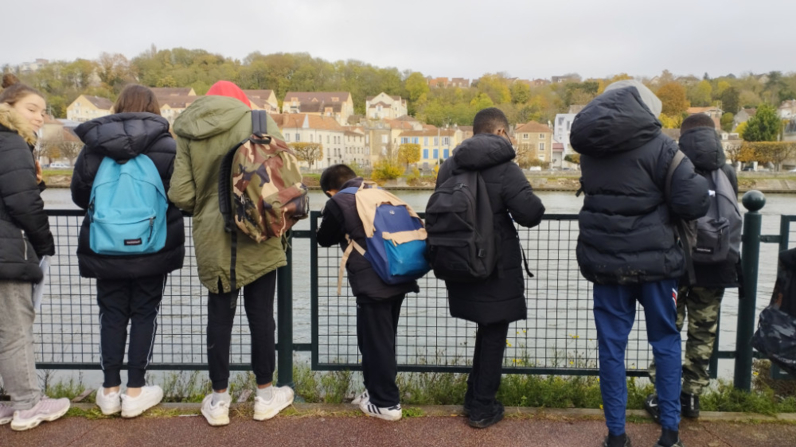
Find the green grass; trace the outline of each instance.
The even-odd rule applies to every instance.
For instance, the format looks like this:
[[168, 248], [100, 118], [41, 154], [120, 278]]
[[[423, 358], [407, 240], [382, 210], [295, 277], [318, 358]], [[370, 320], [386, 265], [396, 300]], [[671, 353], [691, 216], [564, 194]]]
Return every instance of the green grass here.
[[[512, 374], [503, 377], [497, 398], [507, 406], [550, 408], [585, 408], [600, 409], [602, 402], [598, 378], [591, 376], [544, 376]], [[719, 381], [702, 395], [700, 408], [704, 411], [741, 412], [769, 415], [780, 413], [796, 413], [796, 395], [779, 395], [762, 380], [755, 380], [755, 391], [748, 393], [734, 389], [727, 381]], [[397, 380], [406, 417], [421, 417], [425, 413], [412, 406], [427, 405], [461, 405], [466, 391], [467, 374], [445, 373], [399, 373]], [[294, 381], [297, 393], [307, 402], [337, 404], [347, 402], [363, 389], [358, 376], [349, 371], [318, 372], [310, 370], [308, 365], [294, 366]], [[212, 389], [204, 371], [167, 373], [158, 383], [164, 390], [164, 402], [198, 403]], [[63, 381], [55, 381], [53, 371], [41, 371], [42, 379], [46, 386], [46, 394], [52, 397], [66, 397], [71, 399], [86, 391], [81, 376]], [[642, 409], [644, 399], [655, 390], [648, 381], [628, 378], [628, 409]], [[232, 375], [229, 388], [235, 402], [243, 390], [257, 388], [253, 373], [238, 373]], [[96, 411], [80, 415], [91, 418], [102, 417]], [[764, 370], [765, 364], [756, 363], [756, 370]], [[83, 401], [93, 402], [93, 395]]]

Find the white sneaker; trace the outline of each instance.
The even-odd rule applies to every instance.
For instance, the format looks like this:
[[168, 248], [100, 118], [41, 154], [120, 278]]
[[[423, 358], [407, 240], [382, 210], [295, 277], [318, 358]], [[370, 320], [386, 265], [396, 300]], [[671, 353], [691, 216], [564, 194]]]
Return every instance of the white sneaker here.
[[15, 411], [11, 426], [12, 430], [18, 431], [22, 431], [34, 428], [44, 421], [52, 422], [63, 416], [70, 409], [70, 402], [67, 398], [55, 399], [51, 399], [47, 397], [43, 397], [36, 406], [28, 410], [20, 411]]
[[367, 389], [359, 395], [353, 399], [351, 403], [354, 405], [359, 405], [363, 402], [368, 403], [369, 401], [369, 395]]
[[15, 410], [8, 405], [0, 404], [0, 425], [4, 425], [10, 423], [13, 419], [14, 414]]
[[224, 401], [220, 401], [215, 405], [212, 404], [213, 393], [211, 393], [203, 399], [201, 407], [201, 412], [211, 426], [222, 426], [230, 424], [229, 415], [229, 402]]
[[378, 407], [368, 401], [369, 402], [361, 402], [359, 405], [360, 410], [368, 416], [390, 421], [399, 421], [402, 417], [402, 409], [400, 404], [387, 408]]
[[294, 397], [294, 391], [288, 386], [279, 387], [273, 386], [272, 391], [272, 398], [268, 401], [258, 396], [255, 397], [254, 412], [254, 420], [261, 421], [273, 418], [281, 411], [293, 403]]
[[106, 395], [103, 388], [99, 388], [96, 393], [96, 403], [99, 407], [104, 415], [112, 415], [122, 411], [121, 393], [117, 391]]
[[135, 397], [131, 397], [125, 394], [121, 396], [122, 403], [121, 405], [122, 417], [127, 418], [135, 417], [140, 415], [145, 411], [159, 404], [163, 398], [163, 390], [158, 386], [145, 386], [141, 388], [141, 394]]

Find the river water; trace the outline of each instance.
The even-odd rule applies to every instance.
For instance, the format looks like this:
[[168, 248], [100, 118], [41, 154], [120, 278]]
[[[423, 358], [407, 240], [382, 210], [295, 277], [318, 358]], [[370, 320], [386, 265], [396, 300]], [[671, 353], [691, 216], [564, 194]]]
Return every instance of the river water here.
[[[590, 285], [578, 274], [574, 251], [577, 235], [577, 220], [545, 220], [539, 228], [521, 232], [521, 239], [536, 278], [526, 279], [529, 319], [512, 325], [507, 343], [507, 365], [569, 368], [596, 366], [596, 331], [592, 322]], [[53, 217], [52, 222], [59, 246], [51, 272], [49, 290], [37, 323], [38, 357], [42, 361], [98, 363], [98, 332], [92, 282], [79, 278], [74, 257], [75, 238], [80, 219], [73, 217]], [[409, 295], [404, 305], [399, 333], [399, 364], [463, 364], [471, 357], [474, 326], [448, 317], [445, 289], [432, 276], [421, 280], [421, 295]], [[171, 276], [164, 301], [155, 351], [154, 363], [204, 363], [204, 290], [195, 278], [195, 258], [189, 257], [184, 269]], [[342, 297], [337, 296], [337, 267], [341, 253], [336, 248], [317, 250], [319, 280], [318, 317], [319, 364], [341, 363], [355, 365], [359, 360], [356, 344], [355, 304], [344, 281]], [[308, 239], [295, 239], [293, 245], [293, 278], [294, 342], [309, 343], [312, 339], [310, 296], [311, 249]], [[781, 214], [796, 214], [796, 195], [770, 194], [763, 210], [763, 234], [779, 234]], [[758, 311], [767, 305], [776, 275], [777, 244], [764, 244], [762, 248], [757, 307]], [[728, 290], [723, 301], [719, 343], [722, 350], [734, 350], [738, 301], [736, 290]], [[641, 311], [628, 347], [627, 367], [633, 369], [644, 369], [651, 358], [644, 333], [643, 316]], [[570, 192], [538, 192], [549, 214], [577, 214], [583, 201]], [[249, 351], [245, 319], [238, 315], [233, 336], [232, 363], [247, 363]], [[47, 209], [74, 209], [68, 189], [49, 189], [43, 195]], [[424, 211], [430, 191], [396, 191], [398, 195], [418, 211]], [[311, 209], [320, 210], [327, 198], [314, 190], [311, 194]], [[719, 377], [731, 378], [733, 365], [731, 361], [720, 361]], [[101, 380], [98, 371], [85, 372], [87, 380]], [[297, 229], [309, 229], [309, 221], [302, 221]], [[796, 241], [796, 228], [791, 233], [791, 247]]]

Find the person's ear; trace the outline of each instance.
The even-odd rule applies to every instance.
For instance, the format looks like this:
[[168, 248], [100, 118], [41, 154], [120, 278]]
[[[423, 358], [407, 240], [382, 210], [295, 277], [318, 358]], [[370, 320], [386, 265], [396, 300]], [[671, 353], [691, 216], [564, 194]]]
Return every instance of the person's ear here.
[[331, 189], [325, 193], [328, 195], [326, 196], [330, 197], [330, 198], [335, 196], [338, 192], [339, 191], [335, 189]]

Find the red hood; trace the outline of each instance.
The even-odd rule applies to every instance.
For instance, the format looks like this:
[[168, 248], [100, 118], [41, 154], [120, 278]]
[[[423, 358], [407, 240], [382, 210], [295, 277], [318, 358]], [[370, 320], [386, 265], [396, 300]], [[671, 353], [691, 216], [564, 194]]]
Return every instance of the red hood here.
[[217, 82], [210, 88], [206, 94], [208, 96], [224, 96], [238, 99], [248, 107], [251, 107], [250, 101], [243, 91], [235, 84], [229, 81], [222, 81]]

